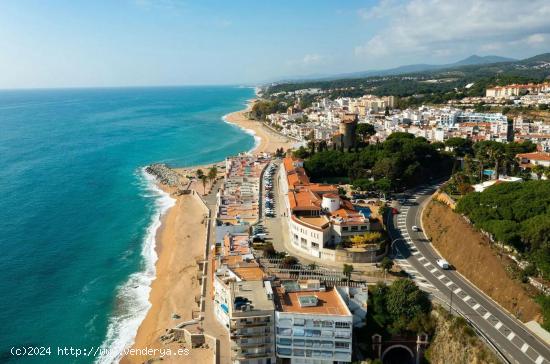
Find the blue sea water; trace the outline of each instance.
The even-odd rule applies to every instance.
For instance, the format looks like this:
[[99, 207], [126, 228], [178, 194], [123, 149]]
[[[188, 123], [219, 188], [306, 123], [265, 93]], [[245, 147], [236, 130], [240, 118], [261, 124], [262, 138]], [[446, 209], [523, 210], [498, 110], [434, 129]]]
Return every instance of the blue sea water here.
[[[148, 286], [154, 274], [154, 231], [159, 223], [159, 215], [171, 205], [172, 200], [156, 189], [142, 171], [143, 166], [155, 162], [164, 162], [170, 165], [187, 166], [223, 160], [227, 156], [251, 149], [255, 139], [240, 129], [222, 121], [222, 115], [242, 108], [247, 99], [253, 97], [253, 89], [234, 87], [174, 87], [168, 88], [91, 89], [0, 91], [0, 362], [45, 362], [66, 363], [109, 362], [114, 355], [82, 357], [58, 356], [57, 347], [89, 348], [98, 347], [120, 349], [130, 340], [147, 309]], [[12, 356], [11, 347], [52, 347], [51, 357]]]

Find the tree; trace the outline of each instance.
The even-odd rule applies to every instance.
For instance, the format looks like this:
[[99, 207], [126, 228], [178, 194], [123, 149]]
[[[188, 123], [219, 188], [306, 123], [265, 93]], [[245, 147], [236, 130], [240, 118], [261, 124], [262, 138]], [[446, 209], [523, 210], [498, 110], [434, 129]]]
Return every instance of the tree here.
[[208, 180], [208, 176], [204, 175], [203, 174], [200, 178], [201, 182], [202, 180], [203, 190], [203, 195], [207, 194], [206, 193], [206, 185]]
[[343, 273], [348, 279], [349, 280], [354, 269], [353, 265], [344, 264], [343, 267]]
[[360, 137], [362, 141], [371, 136], [376, 134], [376, 131], [374, 125], [369, 123], [359, 123], [356, 128], [356, 132]]
[[204, 173], [202, 169], [197, 169], [196, 171], [196, 175], [198, 179], [201, 179], [202, 176], [204, 176]]
[[218, 173], [217, 168], [216, 166], [213, 166], [209, 169], [208, 174], [208, 178], [211, 184], [213, 184], [213, 182], [217, 177]]
[[396, 332], [406, 331], [410, 322], [423, 315], [427, 315], [431, 310], [431, 304], [427, 294], [419, 289], [411, 279], [399, 279], [390, 286], [387, 296], [387, 310], [394, 320], [393, 329]]
[[536, 174], [539, 181], [542, 177], [545, 173], [546, 168], [544, 166], [540, 165], [535, 165], [532, 169], [531, 168], [532, 172]]
[[390, 258], [386, 257], [384, 257], [380, 263], [381, 268], [386, 272], [388, 272], [393, 268], [394, 262]]

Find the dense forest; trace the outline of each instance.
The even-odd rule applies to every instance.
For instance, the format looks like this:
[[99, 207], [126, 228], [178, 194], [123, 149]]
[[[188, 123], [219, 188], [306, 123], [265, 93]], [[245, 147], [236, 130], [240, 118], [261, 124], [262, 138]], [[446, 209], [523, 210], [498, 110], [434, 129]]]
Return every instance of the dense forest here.
[[528, 181], [521, 183], [505, 183], [495, 185], [480, 193], [470, 193], [460, 199], [457, 205], [457, 211], [466, 215], [475, 225], [491, 234], [497, 241], [515, 248], [533, 265], [528, 270], [534, 270], [546, 279], [550, 279], [550, 181]]
[[381, 143], [366, 145], [353, 151], [327, 150], [316, 151], [312, 149], [299, 148], [295, 153], [298, 157], [305, 158], [305, 168], [309, 176], [314, 180], [333, 179], [337, 177], [346, 177], [357, 189], [366, 190], [376, 190], [387, 193], [393, 190], [413, 186], [438, 177], [448, 176], [452, 168], [452, 157], [448, 154], [439, 150], [424, 138], [420, 138], [408, 133], [394, 133]]

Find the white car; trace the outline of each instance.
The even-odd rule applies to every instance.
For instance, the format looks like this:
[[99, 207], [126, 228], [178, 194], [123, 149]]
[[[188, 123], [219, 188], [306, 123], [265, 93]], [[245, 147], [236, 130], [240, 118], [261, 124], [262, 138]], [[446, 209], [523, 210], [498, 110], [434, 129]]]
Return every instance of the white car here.
[[436, 262], [439, 267], [445, 270], [450, 269], [450, 266], [448, 262], [444, 259], [437, 259], [437, 261]]
[[416, 232], [420, 231], [419, 227], [415, 225], [413, 227], [412, 225], [412, 230]]

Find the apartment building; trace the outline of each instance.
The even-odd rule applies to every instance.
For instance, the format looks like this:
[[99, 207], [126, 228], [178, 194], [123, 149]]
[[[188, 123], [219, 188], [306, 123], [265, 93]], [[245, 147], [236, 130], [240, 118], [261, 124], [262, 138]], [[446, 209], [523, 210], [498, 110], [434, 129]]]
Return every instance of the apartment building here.
[[326, 288], [320, 285], [318, 281], [288, 281], [275, 288], [275, 301], [277, 310], [275, 314], [275, 321], [277, 340], [276, 344], [277, 356], [283, 359], [289, 359], [291, 363], [302, 364], [310, 363], [323, 364], [331, 364], [335, 362], [350, 362], [352, 353], [352, 339], [353, 317], [337, 288]]

